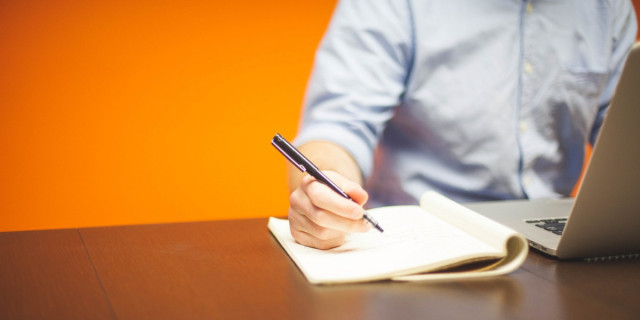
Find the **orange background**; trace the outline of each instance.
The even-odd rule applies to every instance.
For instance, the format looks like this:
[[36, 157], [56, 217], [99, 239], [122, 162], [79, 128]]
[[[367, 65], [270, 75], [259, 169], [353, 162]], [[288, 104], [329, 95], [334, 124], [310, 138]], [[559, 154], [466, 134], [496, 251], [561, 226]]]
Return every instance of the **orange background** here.
[[299, 111], [315, 50], [329, 20], [335, 1], [306, 1], [288, 0], [266, 1], [188, 1], [43, 0], [39, 1], [0, 1], [0, 231], [253, 217], [286, 214], [287, 200], [284, 159], [269, 144], [276, 131], [290, 138], [295, 135]]
[[299, 111], [314, 52], [331, 15], [336, 0], [292, 1], [186, 1], [45, 0], [41, 1], [0, 1], [0, 231], [257, 217], [286, 214], [285, 160], [268, 144], [277, 131], [290, 138], [295, 135]]

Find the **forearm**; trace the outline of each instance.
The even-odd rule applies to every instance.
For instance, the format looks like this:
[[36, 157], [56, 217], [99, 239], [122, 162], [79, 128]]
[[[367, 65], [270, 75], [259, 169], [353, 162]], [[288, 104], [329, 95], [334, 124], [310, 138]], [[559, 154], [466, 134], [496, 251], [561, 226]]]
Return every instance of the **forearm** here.
[[[361, 171], [357, 163], [347, 151], [341, 147], [333, 143], [324, 141], [310, 141], [300, 146], [298, 149], [321, 170], [329, 170], [334, 171], [355, 182], [361, 185], [363, 184], [363, 180]], [[291, 192], [297, 188], [304, 174], [292, 165], [288, 164], [288, 173], [289, 191]]]

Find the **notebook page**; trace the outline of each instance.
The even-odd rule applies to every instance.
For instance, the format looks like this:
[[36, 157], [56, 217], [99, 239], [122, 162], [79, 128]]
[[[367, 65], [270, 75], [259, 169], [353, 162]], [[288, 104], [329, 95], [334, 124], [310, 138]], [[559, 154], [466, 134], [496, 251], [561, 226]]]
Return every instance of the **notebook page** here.
[[468, 233], [482, 240], [497, 249], [506, 250], [505, 245], [506, 240], [514, 236], [521, 237], [517, 232], [477, 213], [447, 198], [436, 192], [430, 191], [421, 196], [420, 206], [432, 214], [458, 227]]
[[349, 235], [344, 245], [330, 250], [319, 250], [303, 246], [295, 242], [290, 233], [288, 220], [270, 218], [268, 227], [311, 283], [326, 283], [349, 282], [382, 279], [397, 275], [436, 269], [457, 261], [486, 256], [499, 257], [502, 253], [492, 247], [426, 212], [418, 206], [394, 206], [369, 210], [369, 212], [380, 224], [385, 229], [384, 233], [372, 231], [366, 233]]

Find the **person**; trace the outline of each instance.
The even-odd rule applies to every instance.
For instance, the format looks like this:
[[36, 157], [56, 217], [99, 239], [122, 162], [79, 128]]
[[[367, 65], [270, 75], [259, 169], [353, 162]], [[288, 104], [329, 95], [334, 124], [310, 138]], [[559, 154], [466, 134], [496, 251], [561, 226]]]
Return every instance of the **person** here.
[[581, 173], [586, 144], [595, 140], [627, 55], [636, 37], [637, 26], [632, 4], [625, 0], [585, 0], [547, 1], [525, 0], [376, 0], [344, 0], [339, 2], [316, 54], [313, 71], [308, 84], [300, 127], [294, 144], [355, 201], [348, 201], [311, 177], [289, 168], [290, 205], [288, 214], [293, 238], [304, 245], [325, 250], [345, 243], [345, 234], [370, 230], [362, 218], [365, 203], [371, 207], [399, 204], [415, 204], [425, 190], [435, 190], [459, 202], [527, 198], [569, 196]]

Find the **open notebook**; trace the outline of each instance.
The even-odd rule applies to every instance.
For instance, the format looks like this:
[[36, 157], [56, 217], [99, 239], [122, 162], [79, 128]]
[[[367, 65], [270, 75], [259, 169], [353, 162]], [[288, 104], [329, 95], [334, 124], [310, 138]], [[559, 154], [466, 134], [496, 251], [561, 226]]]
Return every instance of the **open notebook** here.
[[518, 268], [524, 260], [528, 251], [527, 242], [520, 234], [474, 212], [435, 192], [427, 192], [421, 197], [421, 206], [392, 206], [373, 209], [368, 212], [385, 227], [385, 233], [371, 232], [359, 234], [350, 234], [342, 246], [329, 250], [320, 250], [303, 246], [295, 242], [290, 233], [288, 220], [270, 218], [268, 226], [272, 234], [310, 282], [316, 284], [347, 283], [389, 279], [403, 281], [418, 281], [485, 277], [508, 273]]

